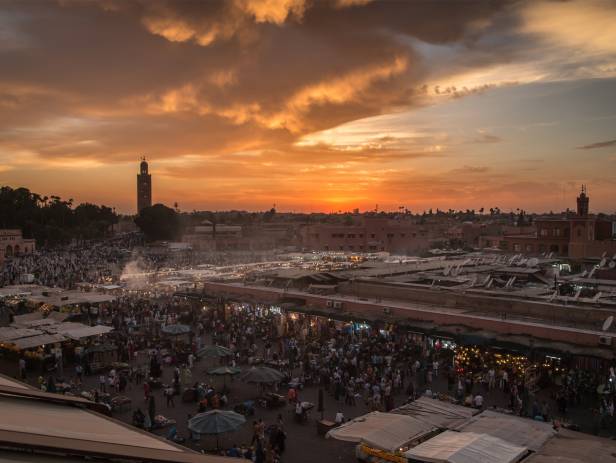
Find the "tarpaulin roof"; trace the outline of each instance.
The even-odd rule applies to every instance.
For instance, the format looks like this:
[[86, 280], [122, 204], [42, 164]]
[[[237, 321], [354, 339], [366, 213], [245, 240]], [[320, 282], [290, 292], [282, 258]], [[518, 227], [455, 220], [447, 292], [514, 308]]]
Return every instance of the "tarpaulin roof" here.
[[26, 321], [22, 321], [19, 323], [13, 323], [12, 326], [34, 328], [38, 327], [44, 330], [48, 326], [57, 324], [57, 320], [46, 318], [32, 320]]
[[530, 456], [525, 462], [532, 463], [582, 463], [590, 461], [594, 463], [613, 463], [616, 459], [616, 443], [614, 440], [602, 437], [598, 437], [561, 428], [557, 434], [551, 439], [547, 443], [539, 452]]
[[41, 346], [47, 344], [51, 344], [63, 341], [67, 339], [62, 335], [58, 334], [44, 334], [40, 335], [17, 339], [10, 342], [20, 349], [26, 349]]
[[354, 419], [340, 426], [329, 431], [326, 436], [345, 441], [356, 442], [364, 442], [375, 447], [392, 452], [396, 451], [412, 440], [418, 439], [436, 430], [434, 426], [409, 416], [389, 413], [373, 412]]
[[74, 331], [80, 329], [86, 328], [89, 326], [82, 323], [74, 322], [61, 322], [63, 323], [58, 323], [52, 326], [44, 327], [44, 330], [50, 333], [65, 333], [70, 331]]
[[471, 408], [453, 404], [452, 403], [426, 397], [422, 397], [410, 403], [401, 406], [391, 411], [391, 413], [408, 415], [442, 429], [455, 429], [465, 424], [475, 415], [480, 412], [478, 410]]
[[27, 314], [14, 316], [12, 325], [20, 327], [29, 327], [47, 325], [58, 323], [63, 321], [70, 315], [67, 313], [63, 313], [55, 311], [51, 311], [45, 319], [44, 314], [41, 310]]
[[407, 458], [423, 462], [436, 463], [515, 463], [525, 456], [528, 451], [526, 448], [513, 445], [500, 439], [484, 434], [465, 432], [446, 431], [434, 437], [405, 452]]
[[515, 445], [523, 446], [535, 452], [540, 450], [550, 438], [554, 436], [555, 432], [551, 424], [487, 410], [474, 417], [467, 423], [458, 428], [458, 430], [467, 432], [484, 433], [504, 440]]
[[100, 325], [94, 325], [96, 326], [82, 328], [65, 332], [63, 334], [68, 337], [74, 339], [80, 339], [86, 337], [98, 335], [105, 334], [113, 330], [113, 328], [108, 326]]
[[13, 318], [13, 323], [17, 325], [36, 320], [40, 320], [40, 319], [44, 318], [42, 312], [37, 311], [35, 312], [19, 315], [15, 315]]
[[0, 327], [0, 342], [11, 341], [16, 339], [34, 336], [38, 335], [43, 334], [43, 332], [35, 329], [22, 328], [12, 327]]

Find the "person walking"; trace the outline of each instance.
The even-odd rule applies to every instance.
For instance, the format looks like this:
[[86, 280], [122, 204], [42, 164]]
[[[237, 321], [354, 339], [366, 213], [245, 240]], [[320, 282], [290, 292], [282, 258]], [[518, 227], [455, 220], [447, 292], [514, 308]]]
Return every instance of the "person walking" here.
[[175, 406], [174, 401], [174, 397], [173, 389], [171, 386], [167, 386], [164, 391], [164, 394], [166, 398], [166, 404], [169, 409], [169, 407], [173, 407]]
[[26, 379], [26, 362], [24, 358], [22, 356], [19, 360], [19, 376], [22, 381], [25, 381]]

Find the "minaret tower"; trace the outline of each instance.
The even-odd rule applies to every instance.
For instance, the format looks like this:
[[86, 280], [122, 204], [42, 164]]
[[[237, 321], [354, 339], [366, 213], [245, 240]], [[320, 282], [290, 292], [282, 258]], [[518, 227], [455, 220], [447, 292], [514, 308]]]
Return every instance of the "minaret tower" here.
[[587, 189], [585, 185], [582, 185], [580, 194], [577, 198], [577, 216], [584, 217], [588, 216], [589, 210], [589, 198], [587, 195]]
[[138, 214], [143, 209], [152, 205], [152, 186], [151, 175], [148, 171], [148, 164], [145, 157], [141, 157], [140, 172], [137, 176], [137, 208]]

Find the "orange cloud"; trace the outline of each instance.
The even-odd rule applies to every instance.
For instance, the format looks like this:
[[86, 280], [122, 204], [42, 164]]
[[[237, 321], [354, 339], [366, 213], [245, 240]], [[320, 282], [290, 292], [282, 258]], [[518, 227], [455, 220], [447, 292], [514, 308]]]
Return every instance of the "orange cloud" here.
[[[446, 132], [437, 117], [429, 127], [387, 125], [388, 116], [448, 102], [506, 86], [584, 76], [603, 77], [616, 73], [613, 58], [612, 7], [596, 3], [420, 2], [381, 2], [362, 0], [243, 0], [191, 2], [156, 0], [105, 1], [101, 3], [65, 2], [0, 3], [2, 73], [0, 77], [0, 182], [45, 188], [45, 193], [61, 193], [69, 188], [65, 180], [68, 175], [76, 191], [91, 200], [94, 180], [114, 179], [113, 189], [96, 188], [96, 194], [130, 211], [134, 206], [134, 161], [143, 153], [152, 160], [157, 198], [204, 207], [253, 207], [286, 201], [290, 207], [373, 207], [373, 203], [434, 201], [477, 202], [482, 193], [510, 199], [508, 189], [530, 182], [535, 193], [541, 193], [541, 178], [525, 179], [534, 171], [521, 172], [502, 187], [493, 182], [505, 169], [507, 135], [496, 129], [473, 128], [464, 133]], [[495, 159], [481, 158], [490, 149]]]

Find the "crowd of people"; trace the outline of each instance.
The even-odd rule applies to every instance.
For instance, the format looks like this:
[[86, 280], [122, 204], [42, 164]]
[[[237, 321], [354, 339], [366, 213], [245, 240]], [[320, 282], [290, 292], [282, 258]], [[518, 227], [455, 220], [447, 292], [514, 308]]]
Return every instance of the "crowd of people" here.
[[18, 255], [6, 260], [0, 272], [0, 287], [9, 285], [27, 283], [67, 289], [73, 289], [76, 283], [84, 282], [93, 283], [100, 283], [118, 273], [122, 265], [130, 255], [130, 249], [141, 239], [131, 234], [111, 240], [93, 242], [37, 251], [31, 254]]
[[[111, 405], [111, 398], [135, 387], [143, 387], [143, 403], [133, 405], [132, 423], [153, 431], [160, 425], [157, 403], [169, 410], [176, 408], [178, 398], [192, 405], [191, 416], [210, 410], [231, 407], [227, 391], [196, 372], [199, 351], [207, 344], [225, 346], [234, 354], [224, 361], [228, 366], [266, 364], [280, 371], [284, 378], [272, 387], [285, 394], [290, 412], [301, 422], [306, 418], [305, 393], [321, 389], [337, 404], [335, 422], [340, 425], [345, 419], [344, 409], [388, 411], [421, 395], [433, 396], [478, 408], [497, 405], [519, 415], [546, 420], [566, 418], [571, 407], [577, 406], [605, 381], [609, 389], [601, 401], [599, 412], [606, 422], [613, 422], [616, 376], [613, 370], [605, 376], [582, 369], [566, 369], [557, 377], [537, 378], [531, 383], [522, 370], [514, 365], [497, 365], [486, 356], [473, 363], [462, 363], [451, 346], [444, 346], [441, 342], [395, 326], [344, 323], [313, 316], [281, 312], [279, 308], [250, 304], [208, 304], [171, 295], [147, 295], [145, 291], [126, 291], [110, 303], [101, 304], [96, 313], [96, 323], [115, 327], [107, 340], [117, 352], [117, 361], [126, 366], [101, 373], [93, 371], [87, 356], [66, 355], [59, 362], [66, 368], [38, 381], [40, 388], [55, 392], [58, 383], [67, 384], [66, 371], [72, 371], [73, 390], [89, 393], [94, 400]], [[22, 274], [32, 274], [38, 284], [69, 288], [82, 281], [95, 283], [112, 274], [130, 257], [131, 241], [118, 240], [85, 248], [50, 251], [9, 260], [0, 273], [0, 285], [17, 283]], [[259, 462], [278, 462], [286, 449], [287, 430], [281, 413], [276, 421], [268, 425], [261, 420], [253, 421], [252, 441], [230, 447], [223, 452], [231, 456], [241, 456]], [[198, 436], [180, 436], [176, 424], [171, 424], [167, 437], [177, 442], [195, 443]], [[166, 336], [164, 326], [183, 324], [189, 328], [185, 336]], [[146, 267], [161, 268], [169, 262], [155, 254], [146, 258]], [[160, 380], [166, 367], [173, 371], [166, 385]], [[26, 368], [20, 359], [20, 372], [26, 378]], [[548, 390], [553, 395], [536, 393], [540, 387]]]

